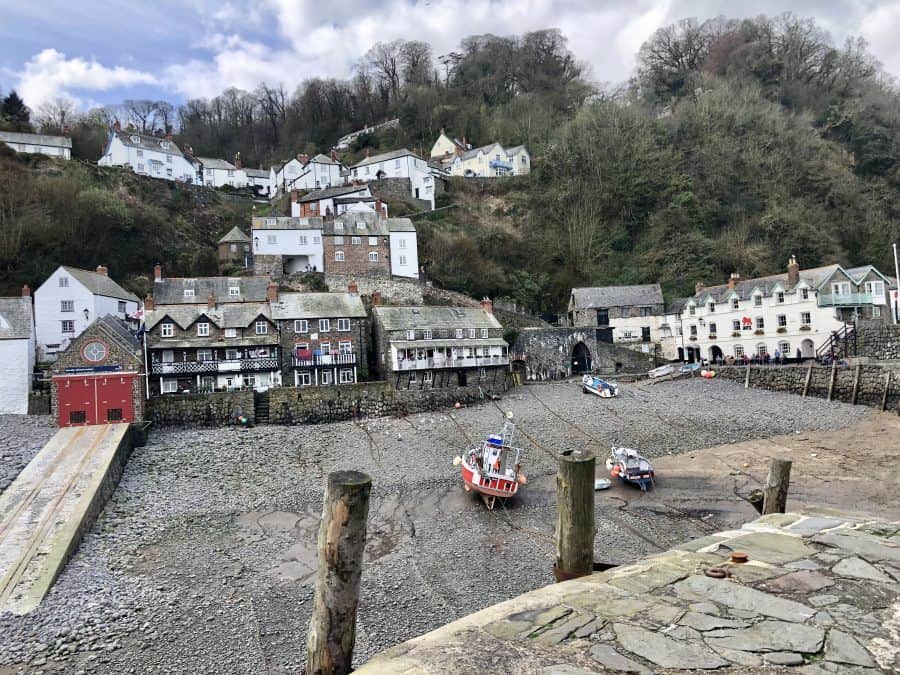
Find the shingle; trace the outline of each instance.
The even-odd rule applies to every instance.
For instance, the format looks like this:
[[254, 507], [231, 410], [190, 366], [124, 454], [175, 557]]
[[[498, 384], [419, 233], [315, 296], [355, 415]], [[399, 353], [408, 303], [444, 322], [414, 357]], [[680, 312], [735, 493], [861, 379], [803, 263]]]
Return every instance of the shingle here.
[[660, 284], [647, 284], [644, 285], [574, 288], [572, 292], [576, 308], [604, 308], [642, 305], [646, 306], [664, 304]]
[[37, 145], [51, 147], [72, 148], [72, 142], [71, 138], [60, 136], [4, 131], [0, 131], [0, 141], [4, 142], [25, 144], [30, 145]]
[[31, 297], [0, 297], [0, 340], [27, 339], [33, 336], [34, 330], [33, 311]]
[[[133, 130], [122, 130], [113, 132], [124, 145], [137, 148], [150, 150], [167, 154], [179, 156], [184, 156], [174, 141], [168, 139], [145, 135]], [[164, 148], [161, 144], [168, 142], [168, 147]]]
[[361, 167], [367, 165], [407, 156], [412, 156], [417, 159], [423, 159], [406, 148], [384, 153], [366, 158], [354, 165], [353, 168]]
[[478, 329], [483, 328], [494, 329], [503, 327], [493, 315], [480, 308], [462, 307], [435, 307], [431, 306], [413, 307], [401, 307], [375, 306], [374, 311], [376, 319], [385, 330], [402, 330], [428, 328], [473, 328]]
[[201, 157], [195, 158], [200, 161], [205, 169], [230, 170], [236, 170], [235, 166], [227, 161], [222, 159]]
[[61, 266], [65, 271], [88, 289], [93, 294], [136, 302], [140, 302], [137, 296], [127, 291], [107, 275], [91, 271], [65, 266]]
[[368, 187], [364, 185], [360, 186], [338, 186], [315, 190], [306, 194], [298, 200], [301, 203], [313, 202], [332, 197], [359, 192], [368, 191]]
[[[267, 296], [267, 288], [270, 278], [266, 276], [251, 276], [247, 277], [229, 277], [165, 278], [154, 283], [153, 296], [155, 305], [205, 304], [210, 294], [214, 295], [218, 303], [260, 302], [265, 301]], [[184, 297], [184, 289], [194, 289], [194, 296]], [[239, 289], [238, 295], [231, 295], [228, 289], [235, 287]]]
[[279, 293], [277, 302], [272, 304], [272, 318], [280, 320], [308, 319], [325, 318], [363, 318], [367, 315], [362, 302], [358, 295], [347, 293]]
[[235, 242], [248, 243], [250, 239], [239, 227], [235, 226], [218, 241], [218, 243], [228, 243]]

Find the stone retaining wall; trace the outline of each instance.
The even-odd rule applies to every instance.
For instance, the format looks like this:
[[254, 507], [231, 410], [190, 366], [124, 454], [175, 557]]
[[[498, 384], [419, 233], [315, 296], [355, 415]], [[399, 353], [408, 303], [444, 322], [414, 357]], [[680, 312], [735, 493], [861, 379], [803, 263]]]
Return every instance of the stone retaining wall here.
[[860, 322], [857, 332], [857, 351], [858, 355], [880, 360], [900, 359], [900, 326], [877, 321]]
[[891, 373], [890, 383], [887, 390], [886, 409], [900, 411], [900, 363], [892, 364], [868, 364], [837, 366], [834, 370], [834, 383], [832, 387], [832, 367], [815, 365], [759, 366], [722, 366], [715, 369], [718, 377], [745, 383], [749, 367], [749, 385], [758, 388], [802, 395], [808, 373], [810, 378], [807, 395], [828, 399], [830, 387], [832, 400], [880, 408], [883, 400], [887, 373]]
[[236, 418], [241, 412], [253, 421], [255, 413], [253, 391], [239, 391], [237, 392], [217, 392], [201, 394], [165, 395], [150, 398], [148, 402], [148, 418], [155, 427], [194, 427], [203, 426], [212, 427], [233, 425], [237, 423]]
[[348, 292], [348, 286], [351, 281], [356, 283], [359, 295], [372, 295], [375, 291], [379, 292], [384, 300], [393, 304], [402, 305], [423, 305], [423, 285], [413, 280], [388, 279], [384, 278], [371, 278], [331, 273], [325, 273], [324, 280], [330, 292]]

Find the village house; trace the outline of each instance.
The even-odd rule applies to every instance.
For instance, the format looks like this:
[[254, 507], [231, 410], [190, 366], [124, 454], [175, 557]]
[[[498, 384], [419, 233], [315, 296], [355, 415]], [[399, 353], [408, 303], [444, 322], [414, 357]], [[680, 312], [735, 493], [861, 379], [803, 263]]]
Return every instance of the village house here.
[[518, 176], [530, 173], [531, 165], [530, 155], [524, 146], [516, 146], [505, 150], [500, 143], [492, 143], [481, 147], [468, 149], [455, 155], [450, 164], [450, 174], [454, 176], [479, 177]]
[[417, 244], [415, 227], [408, 218], [385, 218], [365, 205], [360, 204], [353, 207], [343, 214], [323, 223], [323, 251], [326, 272], [353, 276], [384, 277], [396, 276], [412, 278], [418, 278]]
[[219, 188], [226, 186], [235, 188], [244, 187], [246, 184], [246, 178], [240, 165], [239, 155], [236, 159], [236, 165], [222, 159], [202, 157], [195, 158], [201, 163], [203, 185], [208, 187]]
[[248, 269], [252, 267], [251, 238], [239, 228], [235, 226], [218, 241], [217, 248], [217, 255], [220, 269], [233, 268], [241, 268]]
[[99, 166], [128, 166], [137, 174], [158, 178], [194, 184], [202, 184], [198, 179], [196, 165], [187, 159], [175, 143], [171, 136], [159, 137], [142, 134], [134, 129], [123, 129], [117, 121], [110, 133], [104, 152], [98, 161]]
[[349, 149], [352, 143], [359, 137], [382, 130], [399, 127], [399, 119], [395, 118], [372, 126], [367, 125], [362, 129], [349, 133], [339, 138], [335, 144], [334, 149], [341, 150]]
[[367, 156], [351, 168], [347, 177], [349, 181], [369, 182], [377, 180], [394, 179], [402, 179], [408, 182], [408, 196], [430, 203], [430, 209], [434, 209], [435, 187], [435, 178], [427, 162], [416, 154], [406, 149], [402, 149], [371, 156]]
[[106, 266], [98, 266], [94, 272], [71, 267], [61, 266], [54, 271], [34, 293], [34, 310], [39, 360], [51, 360], [88, 326], [96, 319], [108, 314], [121, 319], [136, 329], [136, 316], [140, 303], [136, 295], [127, 291], [109, 277]]
[[67, 160], [71, 160], [72, 139], [66, 136], [59, 136], [8, 131], [0, 131], [0, 142], [18, 153], [27, 153], [40, 154]]
[[311, 271], [324, 272], [322, 233], [323, 218], [275, 217], [255, 217], [252, 219], [251, 240], [254, 269], [257, 274], [275, 275], [275, 277]]
[[144, 324], [151, 394], [244, 389], [264, 390], [281, 384], [281, 362], [278, 327], [272, 316], [271, 305], [277, 299], [277, 285], [266, 277], [228, 277], [164, 278], [160, 265], [156, 265], [153, 297], [145, 299]]
[[461, 140], [454, 138], [451, 139], [442, 127], [439, 137], [433, 145], [430, 152], [430, 158], [443, 160], [449, 158], [450, 160], [454, 157], [463, 153], [472, 147], [467, 143], [465, 137]]
[[365, 309], [359, 295], [352, 293], [279, 293], [276, 302], [271, 304], [271, 315], [278, 325], [282, 368], [282, 382], [300, 387], [351, 384], [367, 377], [368, 326]]
[[676, 356], [681, 360], [769, 357], [810, 358], [816, 356], [816, 350], [829, 341], [832, 333], [859, 319], [890, 321], [889, 294], [892, 281], [872, 266], [845, 268], [837, 264], [803, 270], [792, 255], [785, 273], [743, 280], [738, 274], [732, 274], [727, 284], [708, 287], [698, 281], [693, 296], [686, 299], [679, 317], [681, 332]]
[[340, 185], [343, 181], [341, 176], [342, 166], [333, 150], [330, 157], [320, 153], [311, 158], [307, 154], [302, 153], [276, 167], [272, 167], [270, 171], [270, 196], [274, 196], [294, 190], [308, 191]]
[[647, 353], [655, 352], [664, 335], [665, 307], [662, 292], [659, 284], [644, 285], [572, 288], [568, 309], [571, 326], [589, 328], [594, 332], [598, 341], [613, 343]]
[[362, 203], [382, 213], [384, 217], [388, 216], [387, 205], [372, 195], [368, 185], [360, 184], [331, 187], [312, 191], [300, 197], [297, 191], [291, 191], [291, 216], [296, 217], [314, 217], [321, 216], [327, 219], [346, 212], [349, 207], [358, 203]]
[[22, 288], [22, 295], [18, 297], [0, 297], [0, 414], [27, 414], [28, 404], [36, 355], [36, 341], [31, 292], [27, 285]]
[[262, 196], [266, 196], [270, 193], [271, 185], [271, 180], [270, 171], [261, 169], [244, 168], [243, 171], [246, 178], [246, 185], [254, 190], [254, 192]]
[[463, 387], [483, 383], [492, 387], [505, 378], [509, 367], [508, 347], [502, 336], [503, 328], [494, 316], [491, 301], [485, 299], [481, 308], [424, 306], [420, 307], [393, 307], [377, 305], [373, 308], [374, 336], [373, 344], [374, 362], [380, 378], [387, 380], [400, 389]]

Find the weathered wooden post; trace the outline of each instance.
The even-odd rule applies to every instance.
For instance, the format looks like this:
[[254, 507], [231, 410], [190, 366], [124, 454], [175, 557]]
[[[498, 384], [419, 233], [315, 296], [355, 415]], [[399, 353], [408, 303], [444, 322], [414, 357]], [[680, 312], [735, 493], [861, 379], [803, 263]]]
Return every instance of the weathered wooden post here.
[[881, 406], [881, 411], [883, 412], [886, 410], [888, 393], [890, 386], [892, 372], [888, 370], [885, 375], [885, 381], [882, 399]]
[[355, 638], [355, 627], [371, 485], [371, 477], [358, 471], [339, 471], [329, 474], [317, 544], [317, 569], [313, 610], [308, 632], [306, 675], [343, 675], [350, 672]]
[[807, 397], [811, 380], [812, 373], [813, 367], [811, 361], [808, 366], [807, 372], [805, 378], [802, 394], [803, 398]]
[[745, 389], [749, 388], [750, 380], [750, 365], [749, 362], [746, 366], [744, 385]]
[[832, 400], [834, 387], [835, 385], [837, 369], [837, 361], [832, 361], [832, 366], [829, 383], [828, 390], [827, 400], [830, 401]]
[[861, 365], [857, 364], [854, 371], [854, 376], [852, 386], [851, 402], [854, 406], [857, 402], [859, 389], [859, 382], [861, 371]]
[[558, 581], [589, 575], [593, 570], [594, 541], [596, 532], [594, 509], [595, 456], [587, 450], [565, 452], [560, 455], [557, 476], [557, 554], [554, 572]]
[[769, 473], [763, 491], [763, 505], [762, 514], [785, 513], [792, 461], [773, 457], [770, 461]]

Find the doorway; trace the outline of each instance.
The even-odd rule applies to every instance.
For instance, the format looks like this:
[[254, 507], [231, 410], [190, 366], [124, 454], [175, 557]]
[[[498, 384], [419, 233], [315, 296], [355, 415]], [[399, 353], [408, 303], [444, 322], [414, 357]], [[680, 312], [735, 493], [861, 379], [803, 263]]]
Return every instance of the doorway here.
[[583, 342], [578, 342], [573, 349], [571, 357], [571, 369], [573, 373], [586, 373], [591, 371], [592, 363], [591, 355], [589, 350]]

